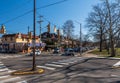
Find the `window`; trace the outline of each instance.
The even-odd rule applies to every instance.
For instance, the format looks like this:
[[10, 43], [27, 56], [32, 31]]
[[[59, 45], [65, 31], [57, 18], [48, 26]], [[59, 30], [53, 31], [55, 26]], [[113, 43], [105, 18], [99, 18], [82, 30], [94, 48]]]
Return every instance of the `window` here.
[[10, 39], [12, 42], [13, 38], [13, 37], [11, 37]]
[[22, 41], [24, 41], [24, 38], [22, 38]]
[[5, 41], [7, 41], [7, 37], [5, 37]]

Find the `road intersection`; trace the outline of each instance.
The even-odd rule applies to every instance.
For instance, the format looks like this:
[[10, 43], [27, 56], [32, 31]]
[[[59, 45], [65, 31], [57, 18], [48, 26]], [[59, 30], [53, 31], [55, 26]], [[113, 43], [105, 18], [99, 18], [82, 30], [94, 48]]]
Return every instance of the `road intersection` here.
[[30, 56], [23, 56], [23, 55], [20, 57], [9, 58], [11, 57], [3, 58], [1, 58], [0, 65], [0, 83], [37, 83], [86, 83], [95, 83], [99, 82], [104, 83], [110, 83], [118, 82], [120, 77], [120, 72], [119, 68], [112, 68], [112, 66], [118, 62], [119, 62], [119, 59], [106, 58], [92, 57], [82, 57], [64, 56], [60, 56], [44, 55], [38, 56], [36, 57], [36, 61], [37, 67], [39, 67], [45, 69], [45, 73], [37, 75], [38, 74], [33, 75], [17, 76], [11, 76], [11, 74], [10, 73], [21, 68], [21, 69], [27, 67], [32, 67], [31, 62], [32, 64], [32, 57]]

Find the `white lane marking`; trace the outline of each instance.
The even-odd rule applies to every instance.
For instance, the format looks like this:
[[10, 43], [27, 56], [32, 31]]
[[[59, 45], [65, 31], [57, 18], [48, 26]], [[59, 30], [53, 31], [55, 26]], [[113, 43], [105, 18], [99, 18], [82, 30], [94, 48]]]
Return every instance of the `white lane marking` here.
[[69, 65], [69, 63], [57, 62], [53, 62], [51, 63], [60, 64], [65, 65]]
[[5, 69], [0, 69], [0, 72], [10, 70], [7, 68], [3, 68]]
[[80, 57], [75, 57], [73, 58], [68, 59], [64, 60], [60, 60], [59, 62], [68, 62], [81, 60], [83, 59]]
[[7, 70], [9, 71], [1, 72], [0, 73], [0, 77], [2, 74], [2, 76], [6, 74], [11, 74], [9, 73], [16, 71], [14, 70], [10, 71], [12, 70]]
[[119, 67], [120, 65], [120, 61], [119, 61], [112, 66], [116, 67]]
[[59, 65], [53, 64], [46, 64], [44, 65], [50, 66], [59, 67], [63, 67], [63, 65]]
[[8, 70], [7, 72], [12, 73], [10, 72], [15, 72], [17, 70]]
[[13, 77], [15, 78], [10, 78], [2, 80], [0, 82], [1, 83], [11, 82], [12, 81], [13, 82], [18, 80], [22, 78], [18, 77]]
[[6, 78], [10, 76], [11, 75], [8, 75], [4, 76], [0, 76], [0, 79]]
[[55, 70], [56, 68], [49, 67], [45, 66], [36, 66], [38, 67], [51, 70]]
[[27, 81], [23, 80], [25, 81], [21, 81], [15, 83], [27, 83]]
[[4, 65], [5, 64], [0, 64], [0, 66]]

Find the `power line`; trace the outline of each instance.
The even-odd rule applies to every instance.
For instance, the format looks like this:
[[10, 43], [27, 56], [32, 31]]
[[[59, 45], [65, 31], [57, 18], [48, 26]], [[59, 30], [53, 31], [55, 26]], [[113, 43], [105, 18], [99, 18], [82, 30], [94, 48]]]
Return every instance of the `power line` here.
[[[31, 2], [31, 0], [30, 0], [26, 1], [26, 2], [19, 5], [16, 5], [18, 6], [13, 9], [13, 10], [17, 10], [22, 8], [27, 5], [27, 4]], [[16, 12], [14, 11], [12, 11], [8, 12], [10, 11], [6, 11], [1, 15], [5, 14], [3, 15], [8, 15], [12, 12]], [[3, 16], [0, 16], [1, 19]], [[22, 6], [22, 7], [21, 8], [21, 6]]]
[[39, 8], [36, 9], [46, 8], [50, 6], [51, 6], [62, 3], [67, 1], [69, 0], [63, 0], [61, 1], [60, 1], [53, 3], [43, 6]]
[[[32, 10], [29, 11], [24, 13], [23, 14], [11, 19], [6, 21], [0, 24], [6, 24], [17, 19], [30, 13], [34, 11]], [[50, 6], [51, 6], [62, 3], [66, 1], [69, 1], [67, 0], [62, 0], [54, 3], [52, 3], [48, 5], [43, 6], [39, 8], [35, 8], [38, 10], [42, 8], [46, 8]]]
[[30, 10], [30, 11], [23, 13], [23, 14], [11, 19], [6, 21], [0, 24], [6, 24], [19, 18], [28, 14], [32, 12], [34, 10]]
[[[59, 27], [59, 26], [53, 23], [46, 18], [45, 17], [44, 15], [43, 19], [49, 23], [50, 21], [50, 25], [51, 24], [55, 26]], [[41, 16], [38, 12], [36, 13], [40, 16]]]

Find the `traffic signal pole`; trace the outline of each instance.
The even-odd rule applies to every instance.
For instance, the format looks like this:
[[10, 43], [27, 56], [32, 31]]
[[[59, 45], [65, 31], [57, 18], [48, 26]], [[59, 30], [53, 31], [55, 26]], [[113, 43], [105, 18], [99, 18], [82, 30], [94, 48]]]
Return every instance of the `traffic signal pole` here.
[[36, 37], [35, 39], [36, 35], [36, 0], [34, 0], [34, 8], [33, 21], [33, 65], [32, 70], [35, 71], [36, 69], [36, 64], [35, 57], [36, 59], [35, 54], [35, 47]]
[[82, 38], [81, 27], [81, 22], [80, 24], [80, 55], [82, 55]]

